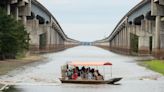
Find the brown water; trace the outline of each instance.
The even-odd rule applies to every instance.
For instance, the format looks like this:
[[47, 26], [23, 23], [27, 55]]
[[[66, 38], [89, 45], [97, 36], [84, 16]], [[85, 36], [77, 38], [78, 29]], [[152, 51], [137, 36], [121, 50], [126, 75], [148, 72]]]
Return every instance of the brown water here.
[[[137, 64], [134, 57], [129, 57], [116, 54], [109, 51], [104, 50], [100, 48], [89, 46], [81, 46], [69, 49], [57, 53], [53, 53], [44, 55], [48, 59], [42, 62], [38, 62], [22, 67], [3, 76], [0, 76], [0, 81], [3, 81], [14, 84], [13, 88], [7, 92], [164, 92], [164, 77], [161, 75], [138, 65]], [[122, 80], [116, 85], [103, 84], [99, 85], [92, 85], [70, 84], [61, 84], [59, 80], [58, 79], [60, 76], [60, 68], [65, 62], [70, 61], [77, 61], [75, 60], [82, 61], [109, 61], [113, 63], [113, 68], [112, 66], [113, 73], [113, 77], [123, 77], [123, 80]], [[110, 72], [107, 67], [107, 69], [105, 69], [106, 74], [106, 78], [110, 76]]]

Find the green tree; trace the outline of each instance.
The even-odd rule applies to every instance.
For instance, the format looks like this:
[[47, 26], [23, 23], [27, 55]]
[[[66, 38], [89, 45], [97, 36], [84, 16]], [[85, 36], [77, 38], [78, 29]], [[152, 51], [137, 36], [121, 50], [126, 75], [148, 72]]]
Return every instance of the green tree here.
[[23, 24], [15, 20], [12, 16], [8, 16], [1, 8], [0, 11], [0, 57], [1, 61], [3, 59], [14, 59], [18, 53], [20, 53], [27, 49], [28, 49], [29, 43], [28, 45], [29, 39], [28, 35], [29, 36]]

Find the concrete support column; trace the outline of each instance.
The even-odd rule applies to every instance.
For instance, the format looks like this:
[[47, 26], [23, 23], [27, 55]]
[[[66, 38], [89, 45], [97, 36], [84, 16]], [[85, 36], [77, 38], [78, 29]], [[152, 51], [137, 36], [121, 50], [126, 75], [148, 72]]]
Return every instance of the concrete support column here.
[[[52, 38], [52, 31], [50, 27], [49, 31], [47, 27], [47, 45], [46, 50], [47, 50], [51, 51], [51, 47], [52, 43], [51, 44]], [[44, 26], [46, 26], [45, 23]]]
[[116, 36], [113, 40], [113, 48], [116, 47], [117, 47], [117, 40]]
[[121, 32], [119, 30], [118, 39], [119, 37], [118, 42], [118, 51], [121, 46]]
[[126, 47], [126, 31], [124, 27], [123, 34], [123, 48], [125, 51]]
[[122, 28], [120, 31], [120, 46], [119, 47], [121, 52], [122, 48], [122, 42], [123, 44], [122, 35]]
[[128, 25], [126, 25], [125, 30], [125, 47], [126, 51], [125, 49], [126, 52], [124, 53], [129, 54], [129, 50], [130, 50], [128, 43]]
[[111, 48], [115, 47], [114, 46], [114, 38], [110, 41], [111, 43]]
[[22, 20], [24, 25], [26, 25], [27, 21], [27, 17], [26, 16], [22, 16]]
[[155, 56], [156, 57], [160, 58], [160, 37], [161, 23], [161, 16], [156, 16], [155, 27], [155, 32], [154, 45], [153, 51]]
[[125, 48], [127, 48], [127, 28], [125, 28]]
[[125, 38], [126, 40], [125, 31], [125, 27], [123, 30], [123, 48], [125, 51], [126, 45], [126, 41]]
[[151, 37], [147, 36], [139, 36], [139, 45], [138, 43], [139, 47], [138, 45], [139, 53], [141, 55], [146, 55], [150, 54], [149, 45], [149, 41], [150, 39], [149, 38]]
[[116, 37], [118, 37], [114, 40], [117, 40], [116, 46], [117, 45], [116, 47], [118, 48], [119, 46], [119, 33], [117, 33]]
[[110, 48], [114, 47], [113, 46], [113, 41], [111, 41], [113, 40], [109, 41], [110, 45]]
[[120, 31], [118, 34], [118, 48], [120, 48], [121, 40], [121, 38], [120, 33], [121, 35]]
[[130, 32], [132, 29], [132, 25], [128, 24], [126, 32], [127, 37], [126, 35], [127, 41], [127, 48], [129, 55], [131, 51], [130, 43], [131, 45], [130, 40]]
[[117, 35], [116, 35], [113, 40], [115, 39], [116, 41], [115, 40], [116, 44], [115, 47], [118, 47], [118, 43], [117, 45], [118, 41]]
[[123, 28], [123, 49], [127, 48], [125, 46], [125, 28]]
[[53, 32], [52, 30], [53, 34], [52, 32], [52, 37], [53, 41], [52, 39], [53, 49], [55, 49], [55, 30], [53, 29], [52, 28]]
[[17, 21], [19, 18], [19, 11], [17, 6], [15, 9], [15, 15]]
[[160, 16], [156, 16], [156, 23], [155, 27], [156, 25], [155, 30], [155, 49], [159, 50], [160, 48], [160, 36], [161, 22], [161, 17]]
[[58, 40], [59, 40], [58, 33], [56, 35], [56, 48], [58, 51], [58, 43], [59, 45]]
[[7, 15], [10, 15], [11, 13], [11, 8], [10, 4], [7, 4]]

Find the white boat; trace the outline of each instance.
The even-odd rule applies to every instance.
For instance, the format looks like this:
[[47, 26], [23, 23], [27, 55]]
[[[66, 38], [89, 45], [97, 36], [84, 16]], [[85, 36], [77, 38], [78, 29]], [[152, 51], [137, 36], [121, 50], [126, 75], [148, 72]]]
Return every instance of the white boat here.
[[[112, 68], [110, 68], [111, 70], [111, 78], [110, 78], [107, 80], [98, 80], [92, 79], [94, 80], [80, 79], [81, 80], [77, 79], [77, 80], [65, 78], [65, 76], [63, 76], [60, 78], [58, 79], [62, 82], [60, 83], [68, 83], [83, 84], [114, 84], [122, 79], [122, 77], [114, 78], [112, 78]], [[71, 65], [71, 67], [77, 67], [82, 66], [89, 67], [93, 66], [91, 67], [96, 66], [96, 67], [101, 66], [105, 66], [103, 67], [107, 66], [112, 67], [112, 63], [108, 62], [70, 62], [65, 65], [63, 66], [66, 66], [68, 69]], [[63, 73], [63, 68], [62, 71]]]

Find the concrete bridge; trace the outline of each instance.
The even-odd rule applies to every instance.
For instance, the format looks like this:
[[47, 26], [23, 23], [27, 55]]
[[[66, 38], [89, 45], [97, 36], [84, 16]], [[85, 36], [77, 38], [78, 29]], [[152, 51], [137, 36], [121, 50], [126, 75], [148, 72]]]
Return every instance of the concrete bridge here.
[[112, 50], [121, 53], [127, 54], [144, 55], [153, 55], [156, 57], [160, 58], [164, 58], [164, 14], [164, 0], [143, 0], [133, 8], [122, 18], [114, 29], [112, 33], [106, 38], [102, 40], [96, 41], [95, 40], [95, 45], [105, 46], [110, 48]]
[[[30, 50], [33, 52], [45, 52], [61, 50], [65, 48], [65, 44], [66, 42], [68, 46], [70, 42], [71, 43], [76, 43], [75, 41], [67, 37], [63, 31], [59, 24], [53, 15], [41, 4], [36, 0], [0, 0], [0, 7], [4, 8], [6, 11], [8, 15], [13, 15], [17, 21], [22, 21], [26, 28], [29, 34], [30, 40]], [[71, 42], [72, 41], [74, 42]]]

